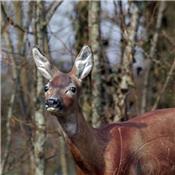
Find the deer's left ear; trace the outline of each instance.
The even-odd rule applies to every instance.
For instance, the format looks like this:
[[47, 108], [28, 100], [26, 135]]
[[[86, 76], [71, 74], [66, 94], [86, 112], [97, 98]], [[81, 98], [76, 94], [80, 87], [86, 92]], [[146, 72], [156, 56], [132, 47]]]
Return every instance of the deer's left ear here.
[[81, 50], [75, 61], [74, 66], [73, 70], [74, 69], [75, 69], [74, 72], [79, 80], [81, 80], [85, 78], [91, 71], [93, 66], [93, 61], [92, 59], [93, 55], [91, 50], [88, 46], [84, 46]]
[[38, 48], [33, 48], [32, 51], [34, 60], [38, 70], [46, 79], [50, 80], [52, 78], [51, 67], [49, 61], [46, 57], [42, 55], [40, 51], [39, 52]]

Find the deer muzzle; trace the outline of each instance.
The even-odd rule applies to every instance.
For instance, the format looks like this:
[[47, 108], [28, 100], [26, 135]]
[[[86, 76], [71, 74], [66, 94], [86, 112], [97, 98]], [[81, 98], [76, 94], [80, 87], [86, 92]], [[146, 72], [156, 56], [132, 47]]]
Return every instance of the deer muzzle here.
[[46, 110], [51, 112], [54, 111], [59, 111], [63, 108], [63, 104], [61, 100], [61, 99], [54, 97], [52, 97], [48, 99], [45, 101], [45, 104]]

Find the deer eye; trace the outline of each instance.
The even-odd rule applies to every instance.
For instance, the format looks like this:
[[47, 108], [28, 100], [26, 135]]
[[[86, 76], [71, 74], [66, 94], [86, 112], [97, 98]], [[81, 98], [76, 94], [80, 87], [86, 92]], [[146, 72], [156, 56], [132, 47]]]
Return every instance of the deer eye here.
[[44, 91], [47, 92], [49, 88], [48, 84], [47, 83], [44, 87]]
[[75, 94], [77, 90], [76, 87], [72, 87], [74, 86], [70, 87], [65, 91], [66, 94], [71, 96]]
[[70, 87], [70, 89], [69, 89], [72, 93], [76, 93], [76, 87]]

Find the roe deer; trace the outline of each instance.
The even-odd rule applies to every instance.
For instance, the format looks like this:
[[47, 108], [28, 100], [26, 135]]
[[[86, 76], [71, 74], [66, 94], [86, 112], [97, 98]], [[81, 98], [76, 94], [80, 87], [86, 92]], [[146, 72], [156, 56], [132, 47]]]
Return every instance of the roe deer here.
[[45, 104], [46, 110], [50, 112], [53, 115], [57, 117], [63, 135], [77, 165], [80, 174], [89, 175], [175, 175], [175, 108], [159, 110], [141, 115], [126, 122], [121, 122], [110, 124], [100, 128], [92, 128], [84, 119], [79, 103], [79, 99], [81, 87], [81, 82], [91, 71], [93, 63], [91, 50], [88, 46], [84, 46], [76, 59], [72, 70], [68, 73], [63, 73], [57, 70], [56, 72], [52, 72], [50, 68], [50, 64], [47, 58], [41, 54], [37, 48], [33, 48], [33, 55], [37, 68], [45, 78], [49, 80], [45, 87]]

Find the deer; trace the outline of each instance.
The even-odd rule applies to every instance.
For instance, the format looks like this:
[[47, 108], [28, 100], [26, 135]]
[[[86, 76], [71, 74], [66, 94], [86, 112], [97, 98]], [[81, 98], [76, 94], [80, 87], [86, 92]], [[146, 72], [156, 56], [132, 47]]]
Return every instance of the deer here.
[[81, 93], [81, 86], [82, 82], [90, 73], [93, 67], [93, 54], [91, 48], [88, 46], [84, 46], [77, 57], [71, 70], [67, 73], [62, 72], [57, 69], [51, 69], [51, 64], [47, 58], [42, 54], [38, 48], [34, 47], [32, 50], [33, 56], [37, 69], [48, 82], [44, 87], [45, 93], [45, 108], [50, 114], [56, 117], [63, 137], [72, 155], [78, 170], [77, 174], [86, 175], [175, 175], [175, 108], [161, 109], [143, 114], [127, 121], [107, 124], [98, 128], [94, 128], [86, 122], [80, 107], [79, 100]]

